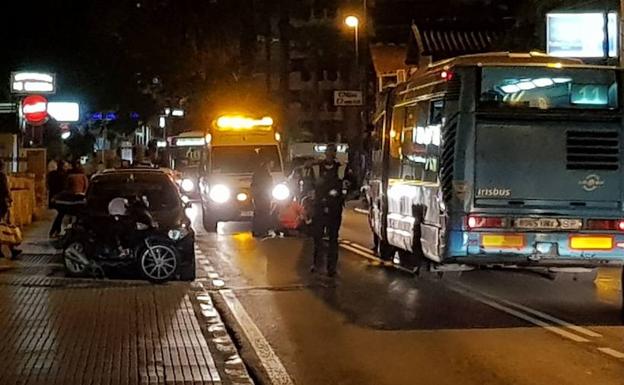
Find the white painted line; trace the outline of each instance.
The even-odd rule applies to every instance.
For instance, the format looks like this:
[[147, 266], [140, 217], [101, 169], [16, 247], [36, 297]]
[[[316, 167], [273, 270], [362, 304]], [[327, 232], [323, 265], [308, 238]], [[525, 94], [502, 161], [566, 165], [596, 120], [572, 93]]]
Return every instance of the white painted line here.
[[358, 208], [354, 208], [354, 211], [358, 213], [368, 215], [369, 213], [369, 211], [364, 209]]
[[604, 347], [600, 347], [602, 348], [597, 348], [597, 350], [603, 353], [618, 359], [624, 359], [624, 353], [621, 352], [610, 348]]
[[341, 247], [352, 252], [357, 254], [365, 258], [378, 262], [382, 262], [380, 259], [374, 256], [370, 253], [365, 252], [358, 248], [353, 247], [352, 245], [348, 245], [343, 243], [344, 244], [340, 244]]
[[[461, 283], [457, 282], [455, 284], [480, 295], [523, 311], [571, 330], [591, 338], [601, 338], [604, 336], [587, 328], [579, 326], [553, 316], [517, 303], [500, 298], [492, 296], [486, 293], [481, 292]], [[363, 246], [353, 242], [347, 241], [342, 241], [344, 248], [368, 258], [370, 256], [362, 254], [360, 251], [370, 255], [374, 255], [371, 250], [367, 249]], [[397, 265], [394, 266], [401, 270], [410, 271]], [[353, 248], [358, 249], [358, 251], [353, 250]]]
[[243, 306], [237, 298], [233, 291], [229, 290], [221, 290], [220, 294], [235, 318], [259, 359], [262, 366], [267, 374], [270, 384], [275, 385], [294, 385], [293, 381], [279, 358], [273, 350], [268, 342], [262, 333], [246, 311]]
[[546, 322], [509, 307], [488, 299], [475, 293], [467, 291], [456, 285], [448, 285], [447, 287], [451, 290], [496, 309], [545, 329], [564, 338], [581, 343], [589, 342], [589, 340], [583, 337], [565, 330], [559, 327], [550, 325]]
[[456, 284], [476, 293], [507, 305], [518, 309], [559, 325], [589, 337], [596, 338], [602, 338], [602, 335], [589, 329], [576, 325], [564, 320], [555, 317], [548, 314], [511, 301], [489, 295], [480, 291], [477, 291], [461, 283], [456, 283]]
[[349, 242], [348, 245], [359, 249], [374, 256], [376, 256], [375, 252], [369, 248], [368, 248], [357, 243]]

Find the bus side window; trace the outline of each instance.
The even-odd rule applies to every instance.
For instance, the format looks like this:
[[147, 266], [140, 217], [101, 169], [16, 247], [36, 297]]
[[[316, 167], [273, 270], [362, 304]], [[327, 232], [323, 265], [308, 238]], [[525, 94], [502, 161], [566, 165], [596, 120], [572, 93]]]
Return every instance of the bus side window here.
[[394, 109], [393, 114], [391, 128], [387, 131], [390, 137], [389, 166], [389, 170], [388, 177], [391, 179], [396, 179], [401, 177], [401, 160], [402, 156], [401, 141], [404, 123], [405, 112], [406, 112], [404, 107], [399, 107]]
[[445, 105], [443, 100], [435, 100], [430, 102], [429, 107], [429, 112], [427, 130], [427, 139], [426, 154], [425, 172], [423, 180], [429, 182], [437, 182], [438, 178], [440, 153], [441, 131], [441, 126], [443, 123], [444, 109]]
[[444, 100], [437, 100], [431, 102], [430, 106], [429, 121], [428, 120], [429, 125], [438, 125], [442, 124], [443, 116], [444, 104]]
[[371, 135], [372, 168], [372, 175], [377, 178], [381, 178], [383, 171], [383, 157], [382, 138], [384, 127], [386, 120], [385, 114], [375, 122], [374, 126], [374, 130]]
[[416, 142], [416, 137], [419, 131], [418, 127], [423, 119], [427, 119], [427, 113], [423, 113], [421, 104], [416, 104], [407, 107], [407, 111], [404, 122], [405, 127], [401, 139], [401, 148], [402, 152], [401, 167], [401, 178], [407, 180], [421, 181], [423, 177], [425, 161], [424, 152], [424, 147]]

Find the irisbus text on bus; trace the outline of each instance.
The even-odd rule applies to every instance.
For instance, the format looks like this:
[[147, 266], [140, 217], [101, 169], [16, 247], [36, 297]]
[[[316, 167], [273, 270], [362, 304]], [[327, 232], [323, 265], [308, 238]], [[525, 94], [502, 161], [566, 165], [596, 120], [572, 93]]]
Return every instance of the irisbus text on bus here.
[[624, 260], [624, 181], [621, 162], [623, 121], [620, 70], [611, 67], [582, 65], [579, 61], [532, 54], [493, 53], [459, 57], [437, 63], [412, 75], [411, 79], [385, 94], [375, 115], [372, 176], [369, 190], [370, 220], [381, 256], [414, 269], [422, 267], [505, 265], [556, 268], [560, 271], [609, 265], [621, 265]]

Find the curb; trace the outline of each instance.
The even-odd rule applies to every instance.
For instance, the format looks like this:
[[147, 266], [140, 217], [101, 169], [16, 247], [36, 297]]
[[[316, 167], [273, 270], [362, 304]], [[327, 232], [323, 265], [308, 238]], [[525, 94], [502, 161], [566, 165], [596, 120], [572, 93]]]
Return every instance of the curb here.
[[197, 280], [190, 285], [194, 291], [193, 298], [196, 305], [196, 314], [217, 365], [219, 371], [222, 376], [222, 383], [232, 385], [251, 385], [255, 384], [248, 371], [246, 366], [219, 313], [215, 306], [210, 292], [217, 291], [225, 286], [225, 282], [218, 275], [208, 259], [197, 245], [195, 249], [198, 273]]

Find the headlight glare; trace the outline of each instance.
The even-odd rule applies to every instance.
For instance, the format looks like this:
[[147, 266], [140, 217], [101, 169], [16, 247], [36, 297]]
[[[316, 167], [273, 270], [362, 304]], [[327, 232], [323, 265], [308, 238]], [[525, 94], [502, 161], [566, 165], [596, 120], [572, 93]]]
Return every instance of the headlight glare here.
[[192, 179], [186, 178], [182, 180], [181, 185], [182, 189], [186, 192], [190, 192], [195, 188], [195, 184]]
[[272, 192], [272, 195], [274, 199], [281, 201], [286, 200], [290, 196], [290, 192], [288, 187], [284, 184], [279, 184], [274, 187], [274, 188]]
[[224, 185], [216, 185], [210, 189], [210, 194], [209, 192], [210, 197], [214, 202], [219, 203], [223, 203], [227, 202], [230, 198], [230, 191], [228, 187]]

